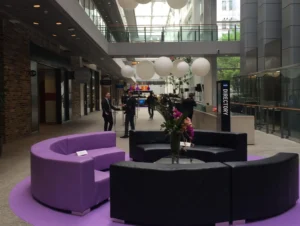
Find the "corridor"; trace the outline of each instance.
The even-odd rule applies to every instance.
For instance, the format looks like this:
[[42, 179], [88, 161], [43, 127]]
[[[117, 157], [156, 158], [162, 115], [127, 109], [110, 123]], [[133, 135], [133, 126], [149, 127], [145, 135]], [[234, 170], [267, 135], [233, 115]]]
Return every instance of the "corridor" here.
[[[8, 203], [8, 197], [12, 188], [19, 182], [30, 175], [30, 148], [33, 144], [45, 139], [57, 136], [80, 133], [94, 132], [103, 130], [102, 112], [95, 112], [87, 116], [83, 117], [79, 120], [60, 125], [51, 125], [43, 126], [39, 134], [35, 134], [12, 143], [5, 144], [3, 156], [0, 160], [0, 220], [0, 226], [21, 226], [28, 225], [18, 218], [10, 211]], [[248, 151], [250, 155], [261, 156], [267, 157], [279, 152], [293, 152], [300, 153], [300, 144], [289, 140], [284, 140], [273, 135], [269, 135], [262, 132], [256, 131], [256, 145], [248, 146]], [[139, 108], [136, 126], [138, 130], [159, 130], [163, 119], [156, 111], [153, 121], [149, 121], [148, 116], [147, 108]], [[122, 114], [120, 111], [117, 115], [116, 125], [117, 135], [117, 146], [127, 152], [129, 151], [128, 139], [120, 139], [119, 137], [123, 135], [124, 127], [122, 121]]]

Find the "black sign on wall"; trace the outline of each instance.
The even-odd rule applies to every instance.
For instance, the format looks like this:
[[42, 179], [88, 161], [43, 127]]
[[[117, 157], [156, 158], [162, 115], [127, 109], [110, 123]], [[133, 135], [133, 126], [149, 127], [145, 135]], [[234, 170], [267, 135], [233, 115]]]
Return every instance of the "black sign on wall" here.
[[230, 103], [230, 81], [226, 80], [222, 80], [224, 81], [218, 81], [217, 84], [217, 105], [218, 121], [217, 119], [218, 125], [218, 130], [221, 131], [230, 132], [231, 130], [231, 122]]
[[102, 85], [108, 86], [112, 85], [112, 81], [110, 80], [101, 80], [100, 83]]

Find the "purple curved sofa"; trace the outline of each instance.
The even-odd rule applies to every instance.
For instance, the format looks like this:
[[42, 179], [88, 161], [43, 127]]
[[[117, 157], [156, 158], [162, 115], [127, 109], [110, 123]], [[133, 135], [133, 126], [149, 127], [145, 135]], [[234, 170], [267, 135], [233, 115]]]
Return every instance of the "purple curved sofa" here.
[[[110, 197], [109, 172], [103, 172], [103, 170], [109, 169], [110, 165], [125, 160], [125, 152], [116, 147], [116, 134], [113, 132], [97, 132], [99, 133], [80, 134], [54, 138], [40, 142], [32, 146], [31, 151], [31, 191], [34, 198], [44, 204], [53, 208], [72, 212], [77, 215], [83, 215], [89, 212], [90, 208], [106, 200]], [[76, 151], [88, 150], [88, 155], [78, 157]]]

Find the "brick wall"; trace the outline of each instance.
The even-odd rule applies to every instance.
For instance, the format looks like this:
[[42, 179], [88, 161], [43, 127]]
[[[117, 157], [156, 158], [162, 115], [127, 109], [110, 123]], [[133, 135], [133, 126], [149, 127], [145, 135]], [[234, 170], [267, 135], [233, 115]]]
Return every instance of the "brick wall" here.
[[81, 113], [80, 96], [80, 83], [76, 82], [76, 80], [72, 80], [72, 119], [70, 120], [75, 120], [81, 117]]
[[2, 38], [0, 38], [3, 46], [2, 51], [3, 58], [4, 90], [5, 99], [4, 108], [4, 141], [14, 140], [31, 133], [31, 78], [28, 73], [30, 68], [29, 36], [27, 30], [20, 26], [11, 23], [4, 19], [2, 27]]
[[[30, 70], [30, 41], [46, 49], [59, 54], [59, 45], [48, 40], [43, 35], [24, 25], [11, 23], [6, 19], [0, 17], [0, 106], [2, 107], [0, 110], [0, 136], [3, 137], [4, 142], [13, 141], [25, 136], [31, 134], [31, 78], [28, 73]], [[80, 85], [73, 80], [72, 89], [72, 120], [80, 118]], [[1, 106], [1, 94], [4, 93], [5, 98], [4, 107]]]

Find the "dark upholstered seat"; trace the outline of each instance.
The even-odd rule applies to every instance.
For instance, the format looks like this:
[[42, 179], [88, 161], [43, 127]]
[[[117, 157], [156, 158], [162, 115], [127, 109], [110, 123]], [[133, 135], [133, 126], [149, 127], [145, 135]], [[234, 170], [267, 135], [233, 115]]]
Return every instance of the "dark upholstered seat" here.
[[[299, 196], [299, 154], [287, 153], [280, 153], [269, 158], [255, 161], [212, 163], [174, 164], [127, 162], [123, 162], [112, 165], [110, 170], [111, 206], [111, 217], [136, 225], [193, 226], [206, 226], [221, 222], [233, 222], [241, 220], [251, 221], [269, 218], [287, 211], [295, 205]], [[232, 153], [233, 151], [223, 149], [224, 153]], [[222, 151], [215, 149], [215, 155]]]
[[187, 152], [182, 154], [185, 154], [183, 155], [192, 158], [201, 159], [202, 161], [209, 162], [215, 162], [217, 161], [222, 162], [223, 160], [223, 155], [224, 157], [228, 156], [232, 156], [232, 159], [234, 159], [235, 150], [231, 148], [218, 147], [214, 146], [196, 145], [193, 147], [191, 147], [187, 148]]
[[216, 223], [229, 221], [230, 215], [230, 168], [224, 164], [220, 163], [188, 164], [179, 165], [130, 162], [122, 162], [111, 166], [110, 170], [111, 190], [111, 196], [110, 200], [111, 206], [111, 217], [117, 219], [136, 225], [159, 225], [163, 226], [212, 225]]
[[277, 155], [267, 158], [255, 161], [243, 162], [234, 162], [224, 163], [232, 168], [231, 178], [232, 182], [232, 220], [242, 220], [251, 221], [269, 218], [281, 214], [294, 206], [299, 198], [299, 158], [298, 154], [290, 153], [278, 153]]
[[[187, 149], [187, 152], [183, 152], [182, 155], [184, 156], [193, 158], [208, 162], [240, 161], [247, 161], [247, 134], [242, 134], [218, 132], [195, 130], [195, 137], [193, 143], [196, 145]], [[170, 142], [168, 136], [162, 131], [131, 131], [129, 143], [130, 143], [130, 157], [137, 162], [154, 162], [162, 158], [170, 155]]]
[[163, 157], [170, 155], [170, 144], [165, 144], [159, 143], [157, 144], [141, 144], [136, 146], [136, 152], [142, 153], [141, 156], [140, 161], [143, 162], [154, 162]]

